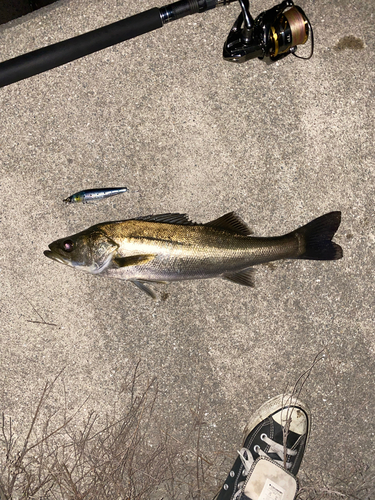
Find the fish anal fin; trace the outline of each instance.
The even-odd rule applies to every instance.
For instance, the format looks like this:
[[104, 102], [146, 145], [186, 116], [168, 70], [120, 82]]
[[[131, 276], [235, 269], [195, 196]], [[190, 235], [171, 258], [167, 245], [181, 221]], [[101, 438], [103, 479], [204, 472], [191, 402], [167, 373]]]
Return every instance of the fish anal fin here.
[[226, 274], [222, 275], [222, 277], [228, 280], [233, 282], [244, 286], [253, 287], [255, 286], [254, 277], [254, 269], [252, 268], [248, 268], [232, 274]]
[[234, 212], [231, 212], [224, 215], [219, 218], [204, 224], [206, 226], [212, 227], [223, 230], [228, 231], [232, 233], [247, 236], [248, 236], [254, 233], [243, 220], [239, 215]]
[[155, 256], [154, 254], [142, 254], [140, 255], [133, 255], [125, 257], [118, 257], [118, 256], [113, 259], [113, 262], [119, 267], [125, 267], [145, 264], [149, 262], [156, 257]]

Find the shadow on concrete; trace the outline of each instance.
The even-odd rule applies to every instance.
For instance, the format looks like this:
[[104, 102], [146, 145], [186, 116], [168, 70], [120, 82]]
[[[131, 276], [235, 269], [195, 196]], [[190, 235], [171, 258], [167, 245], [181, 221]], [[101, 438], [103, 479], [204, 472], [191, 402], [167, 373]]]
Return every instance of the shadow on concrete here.
[[57, 0], [0, 0], [0, 24], [4, 24], [12, 20], [32, 12], [38, 9], [46, 6], [55, 2]]

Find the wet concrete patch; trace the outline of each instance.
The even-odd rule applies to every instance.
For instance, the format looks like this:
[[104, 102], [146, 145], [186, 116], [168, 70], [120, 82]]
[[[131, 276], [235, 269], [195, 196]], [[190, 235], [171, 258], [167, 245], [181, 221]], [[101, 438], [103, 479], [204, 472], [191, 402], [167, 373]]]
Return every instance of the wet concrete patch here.
[[334, 48], [334, 49], [338, 51], [345, 50], [360, 50], [364, 49], [364, 44], [363, 40], [352, 35], [342, 37], [337, 43]]

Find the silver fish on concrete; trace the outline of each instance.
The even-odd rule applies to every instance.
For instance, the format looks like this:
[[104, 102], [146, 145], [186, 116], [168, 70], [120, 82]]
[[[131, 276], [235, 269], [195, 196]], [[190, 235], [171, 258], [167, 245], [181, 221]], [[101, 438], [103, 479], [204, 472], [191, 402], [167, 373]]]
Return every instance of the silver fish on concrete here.
[[94, 274], [131, 281], [154, 298], [154, 293], [146, 283], [151, 282], [164, 282], [221, 277], [244, 286], [253, 286], [253, 265], [284, 259], [338, 260], [343, 256], [342, 247], [331, 241], [341, 222], [341, 212], [330, 212], [289, 233], [274, 237], [255, 237], [245, 222], [236, 213], [232, 212], [210, 222], [199, 224], [191, 222], [185, 214], [165, 214], [134, 218], [130, 220], [100, 223], [74, 235], [54, 241], [44, 253], [48, 258], [75, 268]]

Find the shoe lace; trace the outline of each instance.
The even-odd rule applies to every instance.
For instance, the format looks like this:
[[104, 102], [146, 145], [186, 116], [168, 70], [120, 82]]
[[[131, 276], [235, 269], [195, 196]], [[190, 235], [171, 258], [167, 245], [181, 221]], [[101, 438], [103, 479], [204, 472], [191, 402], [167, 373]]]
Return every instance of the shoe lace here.
[[[260, 456], [269, 457], [270, 459], [269, 454], [275, 453], [279, 456], [280, 460], [271, 459], [275, 462], [283, 466], [284, 466], [284, 446], [274, 441], [265, 434], [261, 434], [261, 439], [268, 444], [269, 448], [267, 452], [265, 452], [258, 446], [254, 446], [254, 451]], [[246, 477], [249, 473], [253, 463], [254, 463], [254, 459], [250, 451], [246, 448], [241, 448], [238, 453], [243, 465], [242, 475]], [[244, 481], [238, 483], [238, 489], [232, 500], [235, 500], [239, 498]], [[293, 450], [286, 448], [286, 455], [293, 456], [297, 454], [297, 450]], [[288, 470], [292, 465], [289, 461], [285, 465]]]

